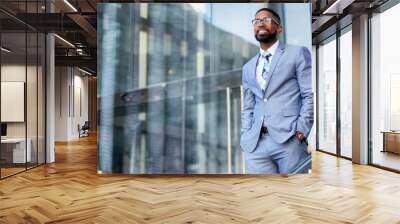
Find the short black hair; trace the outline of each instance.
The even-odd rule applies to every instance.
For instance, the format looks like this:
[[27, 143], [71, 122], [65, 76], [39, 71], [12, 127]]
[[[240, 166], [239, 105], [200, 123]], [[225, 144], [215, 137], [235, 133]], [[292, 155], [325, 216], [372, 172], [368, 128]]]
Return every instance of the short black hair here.
[[279, 23], [278, 25], [282, 24], [281, 23], [280, 17], [278, 13], [277, 13], [273, 10], [269, 8], [262, 8], [258, 10], [255, 14], [256, 16], [259, 12], [264, 11], [266, 11], [271, 13], [276, 19]]

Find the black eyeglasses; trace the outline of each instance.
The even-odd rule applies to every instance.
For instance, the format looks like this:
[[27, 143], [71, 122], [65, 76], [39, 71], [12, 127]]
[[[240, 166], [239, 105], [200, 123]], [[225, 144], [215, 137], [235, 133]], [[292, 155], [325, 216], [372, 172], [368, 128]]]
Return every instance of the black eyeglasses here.
[[278, 25], [280, 25], [280, 24], [275, 18], [271, 17], [265, 17], [261, 19], [254, 19], [251, 21], [254, 26], [262, 24], [272, 24], [272, 22], [274, 22]]

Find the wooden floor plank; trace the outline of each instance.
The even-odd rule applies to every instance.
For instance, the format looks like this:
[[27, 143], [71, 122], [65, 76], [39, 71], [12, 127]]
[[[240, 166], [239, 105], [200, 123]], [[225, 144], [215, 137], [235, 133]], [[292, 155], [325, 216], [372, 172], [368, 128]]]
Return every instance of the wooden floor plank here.
[[240, 175], [230, 176], [226, 175], [210, 176], [158, 176], [98, 175], [96, 171], [97, 139], [93, 136], [68, 143], [57, 143], [56, 148], [56, 163], [42, 166], [0, 181], [0, 223], [400, 223], [400, 175], [369, 166], [355, 165], [348, 161], [318, 152], [313, 153], [313, 171], [311, 175], [299, 175], [288, 177], [276, 175], [272, 176]]

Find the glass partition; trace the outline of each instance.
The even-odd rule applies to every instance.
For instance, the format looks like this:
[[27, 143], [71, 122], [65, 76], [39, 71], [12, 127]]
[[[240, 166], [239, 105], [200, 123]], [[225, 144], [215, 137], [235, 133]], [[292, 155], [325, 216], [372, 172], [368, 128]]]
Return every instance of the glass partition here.
[[45, 88], [46, 88], [45, 68], [46, 62], [46, 49], [45, 47], [46, 43], [45, 34], [41, 33], [38, 33], [38, 53], [37, 76], [37, 132], [38, 130], [37, 137], [37, 161], [38, 165], [46, 163], [45, 138], [45, 127], [46, 121], [45, 122], [46, 115], [45, 117], [46, 106], [45, 102], [46, 96], [45, 97], [46, 92]]
[[37, 151], [38, 147], [37, 135], [38, 115], [38, 100], [37, 102], [38, 94], [38, 90], [37, 86], [38, 82], [38, 47], [37, 49], [38, 41], [38, 36], [36, 32], [27, 32], [27, 53], [28, 51], [27, 60], [27, 77], [26, 86], [27, 84], [26, 93], [27, 91], [26, 98], [27, 124], [27, 145], [28, 155], [30, 157], [27, 163], [28, 169], [37, 165], [38, 155]]
[[30, 141], [27, 145], [26, 136], [27, 131], [26, 118], [26, 95], [27, 87], [26, 83], [27, 73], [27, 37], [25, 32], [1, 33], [1, 44], [2, 48], [8, 51], [2, 50], [1, 65], [1, 104], [0, 108], [1, 112], [2, 136], [1, 145], [2, 169], [2, 178], [26, 170], [26, 163], [31, 161]]
[[32, 2], [22, 1], [17, 2], [0, 2], [0, 7], [5, 7], [11, 10], [15, 10], [16, 17], [11, 14], [5, 14], [0, 11], [0, 37], [1, 55], [0, 59], [1, 103], [0, 109], [1, 113], [0, 175], [0, 179], [26, 170], [35, 167], [39, 164], [45, 163], [45, 79], [44, 71], [45, 59], [45, 35], [39, 31], [15, 18], [22, 17], [29, 13], [40, 13], [44, 12], [43, 6], [45, 1], [36, 1]]

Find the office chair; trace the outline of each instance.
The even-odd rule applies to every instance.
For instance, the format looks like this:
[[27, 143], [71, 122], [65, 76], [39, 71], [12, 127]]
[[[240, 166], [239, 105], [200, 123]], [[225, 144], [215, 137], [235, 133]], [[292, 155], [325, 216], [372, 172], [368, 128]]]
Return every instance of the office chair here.
[[87, 137], [89, 134], [90, 124], [89, 126], [89, 121], [85, 121], [84, 126], [83, 124], [80, 128], [80, 126], [78, 123], [79, 138], [82, 137]]

